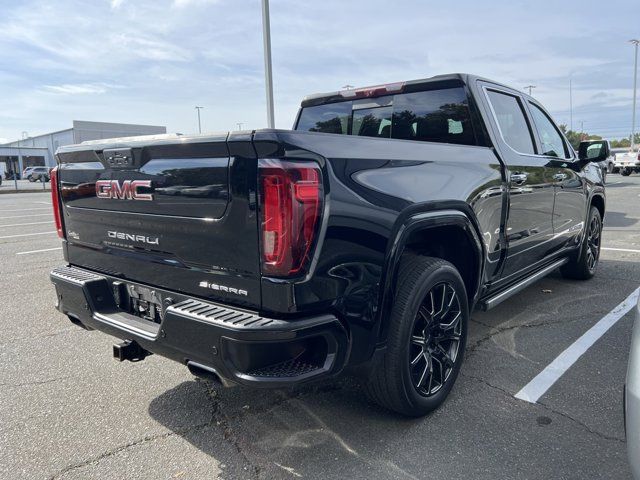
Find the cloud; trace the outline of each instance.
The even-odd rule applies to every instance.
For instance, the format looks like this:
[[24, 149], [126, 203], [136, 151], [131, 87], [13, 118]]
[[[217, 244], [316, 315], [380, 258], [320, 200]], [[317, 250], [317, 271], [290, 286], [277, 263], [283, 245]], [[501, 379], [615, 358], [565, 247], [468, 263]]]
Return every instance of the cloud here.
[[[21, 131], [42, 132], [68, 127], [73, 118], [166, 125], [169, 131], [196, 132], [195, 105], [203, 105], [202, 120], [204, 130], [226, 130], [242, 122], [246, 128], [260, 128], [266, 124], [260, 0], [112, 0], [92, 3], [81, 0], [21, 0], [4, 12], [0, 42], [0, 64], [11, 66], [0, 71], [0, 137], [18, 138]], [[635, 36], [634, 25], [619, 21], [618, 11], [628, 11], [628, 0], [610, 0], [606, 10], [579, 0], [566, 0], [550, 9], [530, 10], [521, 2], [494, 0], [491, 10], [476, 0], [459, 0], [453, 8], [450, 3], [403, 0], [403, 9], [390, 8], [388, 0], [301, 2], [297, 0], [271, 1], [271, 12], [276, 124], [284, 128], [291, 126], [302, 97], [310, 93], [335, 90], [346, 84], [364, 86], [460, 71], [479, 74], [521, 88], [529, 84], [537, 85], [534, 94], [560, 122], [569, 123], [569, 74], [573, 76], [573, 120], [611, 132], [626, 130], [631, 117], [632, 51], [626, 40]], [[500, 11], [500, 28], [492, 28], [496, 23], [495, 11]], [[596, 96], [599, 92], [609, 93], [610, 97]]]
[[84, 94], [103, 94], [107, 92], [109, 88], [114, 88], [108, 85], [100, 83], [92, 84], [72, 84], [50, 85], [46, 85], [42, 88], [46, 91], [57, 94], [73, 95]]
[[176, 8], [183, 8], [188, 6], [214, 4], [218, 3], [218, 0], [173, 0], [172, 6]]

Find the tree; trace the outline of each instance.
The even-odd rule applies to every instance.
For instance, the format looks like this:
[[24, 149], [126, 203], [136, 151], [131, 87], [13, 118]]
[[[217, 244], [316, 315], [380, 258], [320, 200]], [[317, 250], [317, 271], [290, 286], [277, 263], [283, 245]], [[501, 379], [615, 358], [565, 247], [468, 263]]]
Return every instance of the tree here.
[[580, 133], [572, 130], [568, 130], [566, 124], [560, 124], [559, 127], [565, 135], [574, 149], [577, 151], [579, 147], [580, 142], [586, 140], [601, 140], [602, 138], [601, 136], [589, 134], [585, 132]]

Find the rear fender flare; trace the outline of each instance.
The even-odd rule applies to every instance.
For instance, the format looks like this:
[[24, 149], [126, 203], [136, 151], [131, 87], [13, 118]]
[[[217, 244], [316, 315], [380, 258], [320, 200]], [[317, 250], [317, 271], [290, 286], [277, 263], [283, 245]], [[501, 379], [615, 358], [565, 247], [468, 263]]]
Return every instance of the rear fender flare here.
[[377, 317], [378, 331], [378, 341], [383, 343], [386, 338], [386, 327], [385, 323], [388, 318], [393, 304], [395, 283], [397, 279], [399, 264], [406, 247], [407, 241], [414, 232], [447, 226], [454, 226], [461, 229], [465, 233], [473, 247], [477, 263], [476, 280], [473, 292], [468, 292], [470, 309], [472, 309], [481, 293], [483, 274], [486, 255], [485, 248], [475, 215], [469, 205], [463, 202], [439, 202], [438, 207], [425, 209], [425, 205], [411, 207], [399, 217], [394, 226], [387, 249], [381, 282], [379, 305]]

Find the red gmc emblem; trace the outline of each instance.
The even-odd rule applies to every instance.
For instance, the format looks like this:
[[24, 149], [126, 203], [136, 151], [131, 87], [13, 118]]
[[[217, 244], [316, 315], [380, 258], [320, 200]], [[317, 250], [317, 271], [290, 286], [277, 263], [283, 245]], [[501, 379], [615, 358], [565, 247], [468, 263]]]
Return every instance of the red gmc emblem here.
[[154, 196], [150, 193], [139, 193], [138, 188], [142, 187], [151, 188], [151, 180], [126, 180], [121, 182], [117, 180], [98, 180], [95, 185], [97, 197], [107, 199], [139, 200], [144, 201], [152, 201]]

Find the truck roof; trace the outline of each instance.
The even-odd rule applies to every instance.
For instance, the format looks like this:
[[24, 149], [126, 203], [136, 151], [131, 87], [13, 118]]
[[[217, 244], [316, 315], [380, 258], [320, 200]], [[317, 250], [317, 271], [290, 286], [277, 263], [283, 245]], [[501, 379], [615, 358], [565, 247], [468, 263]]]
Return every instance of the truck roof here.
[[368, 98], [402, 92], [407, 93], [432, 88], [448, 88], [458, 86], [462, 86], [477, 80], [481, 80], [508, 88], [513, 88], [492, 80], [475, 75], [464, 73], [451, 73], [438, 75], [421, 79], [383, 84], [379, 85], [312, 94], [304, 97], [301, 103], [301, 107], [306, 107], [323, 104], [344, 101], [359, 98]]

